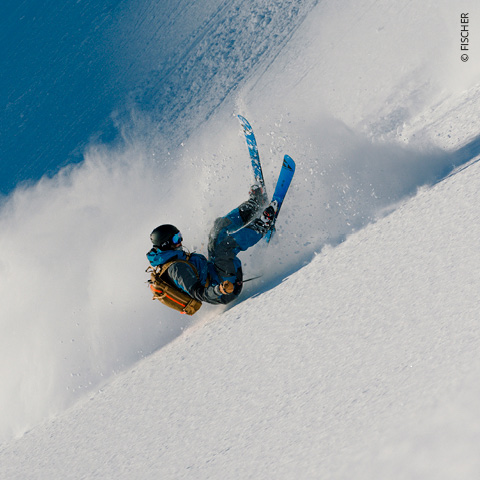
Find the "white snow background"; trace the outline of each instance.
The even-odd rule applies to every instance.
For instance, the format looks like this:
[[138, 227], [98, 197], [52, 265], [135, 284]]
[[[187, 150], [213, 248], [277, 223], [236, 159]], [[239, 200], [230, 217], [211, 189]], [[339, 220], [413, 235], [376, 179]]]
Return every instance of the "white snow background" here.
[[[92, 142], [82, 163], [32, 185], [22, 185], [2, 201], [0, 221], [0, 288], [2, 303], [0, 342], [0, 478], [319, 478], [480, 479], [480, 356], [479, 193], [480, 31], [473, 19], [480, 18], [478, 2], [310, 1], [206, 2], [209, 6], [182, 0], [170, 17], [157, 15], [155, 2], [145, 1], [121, 10], [116, 51], [120, 85], [127, 82], [135, 58], [156, 72], [128, 96], [130, 118], [117, 117], [124, 141], [106, 145]], [[246, 277], [264, 274], [261, 280], [249, 284], [238, 303], [226, 309], [205, 305], [194, 318], [185, 318], [151, 301], [144, 271], [150, 231], [160, 223], [173, 223], [181, 229], [186, 247], [204, 253], [206, 236], [214, 219], [245, 200], [251, 180], [247, 149], [234, 113], [244, 114], [254, 127], [270, 192], [284, 152], [296, 159], [297, 173], [279, 219], [277, 239], [267, 248], [262, 244], [243, 255]], [[470, 61], [460, 61], [460, 14], [468, 11], [471, 18]], [[155, 108], [148, 112], [136, 105], [150, 99]]]

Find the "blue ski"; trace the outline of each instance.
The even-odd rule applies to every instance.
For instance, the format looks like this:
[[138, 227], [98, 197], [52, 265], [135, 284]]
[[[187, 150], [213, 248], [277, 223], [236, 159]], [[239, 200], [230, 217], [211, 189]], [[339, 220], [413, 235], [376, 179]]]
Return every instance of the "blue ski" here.
[[239, 119], [242, 126], [248, 148], [252, 166], [254, 177], [254, 181], [262, 187], [264, 192], [266, 192], [265, 183], [263, 174], [257, 145], [253, 130], [250, 124], [247, 119], [240, 115], [238, 115], [238, 119]]
[[280, 173], [277, 182], [276, 187], [271, 201], [278, 201], [278, 206], [271, 230], [266, 234], [265, 238], [268, 244], [275, 232], [275, 223], [279, 213], [289, 187], [293, 178], [295, 170], [295, 163], [293, 159], [289, 156], [285, 155]]

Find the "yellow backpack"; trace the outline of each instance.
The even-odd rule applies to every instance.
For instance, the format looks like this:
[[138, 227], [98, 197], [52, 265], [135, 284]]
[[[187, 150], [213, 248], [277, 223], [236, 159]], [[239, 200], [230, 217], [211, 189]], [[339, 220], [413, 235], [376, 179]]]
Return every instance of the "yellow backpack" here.
[[148, 282], [153, 293], [153, 300], [157, 299], [165, 305], [183, 314], [192, 315], [198, 311], [202, 305], [202, 302], [195, 299], [173, 284], [162, 277], [167, 270], [172, 264], [180, 262], [189, 264], [199, 278], [197, 270], [193, 264], [189, 262], [190, 255], [188, 255], [186, 260], [174, 259], [160, 266], [152, 267], [148, 267], [146, 271], [150, 273], [151, 277]]

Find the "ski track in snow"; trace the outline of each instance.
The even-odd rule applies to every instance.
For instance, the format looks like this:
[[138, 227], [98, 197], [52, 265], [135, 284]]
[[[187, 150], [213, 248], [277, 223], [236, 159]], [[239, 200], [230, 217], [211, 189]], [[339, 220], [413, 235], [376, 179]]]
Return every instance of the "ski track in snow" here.
[[[273, 56], [285, 43], [307, 14], [316, 4], [318, 0], [311, 0], [300, 3], [293, 1], [257, 1], [245, 8], [245, 3], [237, 0], [219, 3], [217, 10], [212, 14], [168, 56], [162, 56], [152, 63], [156, 67], [149, 71], [145, 82], [141, 81], [131, 95], [132, 106], [138, 105], [143, 108], [143, 113], [150, 112], [154, 119], [161, 122], [160, 130], [164, 135], [178, 137], [179, 130], [184, 137], [179, 136], [180, 141], [200, 123], [208, 119], [215, 110], [224, 100], [260, 63], [266, 57]], [[145, 53], [147, 58], [155, 60], [159, 53], [154, 51], [165, 33], [159, 30], [149, 31], [154, 26], [149, 24], [142, 34], [150, 34], [153, 49], [147, 49]], [[153, 3], [141, 16], [151, 16], [150, 11], [155, 11], [156, 7]], [[138, 27], [134, 23], [133, 31]]]

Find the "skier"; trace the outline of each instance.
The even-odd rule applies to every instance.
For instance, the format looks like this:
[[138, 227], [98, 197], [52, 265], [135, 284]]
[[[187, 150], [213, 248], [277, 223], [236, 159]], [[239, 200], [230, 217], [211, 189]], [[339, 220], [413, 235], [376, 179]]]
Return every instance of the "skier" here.
[[146, 255], [152, 267], [160, 266], [174, 259], [185, 260], [171, 264], [166, 271], [168, 282], [198, 301], [214, 304], [226, 304], [236, 299], [242, 290], [243, 278], [241, 263], [237, 256], [240, 251], [244, 251], [258, 242], [272, 227], [279, 202], [273, 201], [264, 209], [262, 214], [257, 218], [259, 212], [268, 202], [264, 187], [255, 184], [251, 187], [248, 200], [223, 217], [217, 218], [209, 234], [208, 249], [208, 259], [201, 254], [185, 252], [182, 245], [183, 237], [174, 225], [164, 224], [154, 229], [149, 237], [154, 245]]

